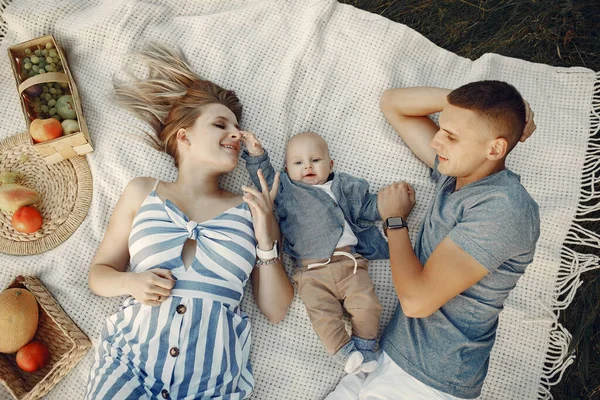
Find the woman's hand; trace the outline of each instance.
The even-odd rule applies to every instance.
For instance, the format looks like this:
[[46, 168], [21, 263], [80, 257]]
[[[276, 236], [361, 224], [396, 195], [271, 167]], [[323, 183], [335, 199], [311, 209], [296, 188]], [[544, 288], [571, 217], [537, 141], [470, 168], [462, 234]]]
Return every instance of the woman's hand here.
[[254, 133], [246, 131], [240, 131], [242, 136], [242, 140], [244, 143], [248, 152], [252, 156], [259, 156], [263, 154], [264, 150], [260, 142], [256, 137]]
[[262, 171], [259, 169], [257, 174], [261, 185], [261, 191], [251, 187], [241, 186], [244, 192], [243, 199], [249, 204], [253, 221], [255, 235], [260, 249], [266, 251], [271, 250], [276, 239], [274, 232], [277, 231], [273, 225], [277, 223], [273, 215], [273, 205], [278, 189], [280, 178], [280, 172], [276, 172], [272, 187], [270, 190]]
[[127, 284], [129, 288], [130, 295], [144, 305], [153, 306], [158, 306], [168, 298], [175, 283], [175, 279], [170, 270], [160, 268], [156, 268], [140, 273], [132, 273], [128, 274], [128, 280]]
[[401, 217], [406, 220], [416, 202], [415, 191], [407, 182], [400, 181], [402, 182], [396, 182], [382, 189], [378, 194], [377, 202], [378, 210], [383, 221], [390, 217]]
[[534, 121], [534, 113], [531, 108], [528, 102], [524, 100], [526, 112], [526, 124], [523, 131], [522, 135], [518, 141], [522, 142], [526, 141], [533, 133], [537, 128]]

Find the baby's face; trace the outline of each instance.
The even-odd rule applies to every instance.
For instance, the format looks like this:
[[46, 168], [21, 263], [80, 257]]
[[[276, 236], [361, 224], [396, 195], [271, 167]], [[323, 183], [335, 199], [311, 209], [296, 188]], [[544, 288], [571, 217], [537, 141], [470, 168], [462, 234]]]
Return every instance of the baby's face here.
[[286, 151], [286, 167], [287, 173], [291, 180], [305, 183], [311, 185], [317, 185], [324, 184], [332, 170], [333, 162], [330, 158], [327, 145], [323, 138], [313, 133], [306, 133], [297, 134], [289, 140]]

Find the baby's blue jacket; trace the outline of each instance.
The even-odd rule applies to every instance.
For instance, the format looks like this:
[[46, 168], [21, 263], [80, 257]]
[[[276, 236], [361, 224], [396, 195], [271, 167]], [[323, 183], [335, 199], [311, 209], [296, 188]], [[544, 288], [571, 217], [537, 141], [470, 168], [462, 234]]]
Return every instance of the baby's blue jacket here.
[[[377, 206], [377, 195], [369, 193], [369, 185], [366, 180], [343, 173], [335, 173], [333, 179], [331, 188], [337, 202], [330, 197], [325, 191], [307, 184], [292, 181], [286, 173], [282, 172], [275, 202], [280, 228], [284, 238], [284, 251], [296, 259], [328, 259], [332, 255], [343, 232], [345, 219], [358, 239], [358, 243], [353, 250], [369, 260], [389, 258], [389, 250], [387, 242], [373, 222], [381, 219]], [[275, 172], [266, 150], [261, 156], [250, 156], [245, 150], [241, 157], [246, 161], [246, 167], [255, 185], [260, 188], [257, 171], [261, 169], [270, 188], [274, 182]]]

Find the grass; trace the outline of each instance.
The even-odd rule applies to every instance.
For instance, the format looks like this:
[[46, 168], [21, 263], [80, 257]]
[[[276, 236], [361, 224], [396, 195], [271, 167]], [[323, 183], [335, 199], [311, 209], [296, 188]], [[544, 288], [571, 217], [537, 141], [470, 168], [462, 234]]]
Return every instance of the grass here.
[[[439, 46], [466, 58], [475, 59], [490, 52], [534, 62], [563, 67], [583, 66], [600, 72], [600, 0], [504, 0], [488, 1], [466, 0], [404, 0], [400, 1], [372, 0], [341, 0], [341, 2], [378, 14], [411, 27]], [[575, 363], [568, 368], [560, 382], [551, 389], [555, 400], [600, 399], [600, 274], [596, 270], [583, 275], [584, 284], [579, 288], [575, 298], [567, 310], [561, 312], [560, 321], [573, 335], [570, 349], [576, 353]], [[600, 222], [591, 222], [584, 225], [587, 229], [600, 233]], [[590, 253], [590, 248], [574, 247], [577, 252]], [[600, 194], [600, 186], [595, 191]]]

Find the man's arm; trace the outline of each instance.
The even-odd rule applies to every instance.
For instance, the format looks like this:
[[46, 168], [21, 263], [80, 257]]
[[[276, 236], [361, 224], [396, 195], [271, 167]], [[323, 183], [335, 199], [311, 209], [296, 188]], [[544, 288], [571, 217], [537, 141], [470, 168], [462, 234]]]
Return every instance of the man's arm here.
[[[390, 261], [393, 283], [404, 314], [409, 317], [422, 318], [429, 316], [450, 300], [470, 287], [487, 275], [488, 270], [475, 259], [447, 237], [437, 246], [424, 266], [414, 253], [407, 229], [388, 229], [387, 233], [390, 253]], [[384, 221], [388, 218], [400, 216], [406, 219], [410, 213], [415, 203], [415, 190], [405, 182], [397, 182], [381, 190], [378, 196], [378, 206], [381, 216]]]
[[433, 169], [436, 152], [430, 145], [431, 139], [440, 128], [427, 116], [443, 110], [447, 103], [446, 96], [452, 91], [448, 89], [426, 87], [386, 89], [380, 98], [380, 107], [386, 119], [414, 154], [429, 167]]
[[424, 266], [420, 262], [413, 251], [407, 229], [388, 230], [392, 280], [404, 313], [407, 317], [424, 318], [429, 316], [453, 298], [466, 290], [488, 274], [487, 269], [447, 237], [436, 247]]

